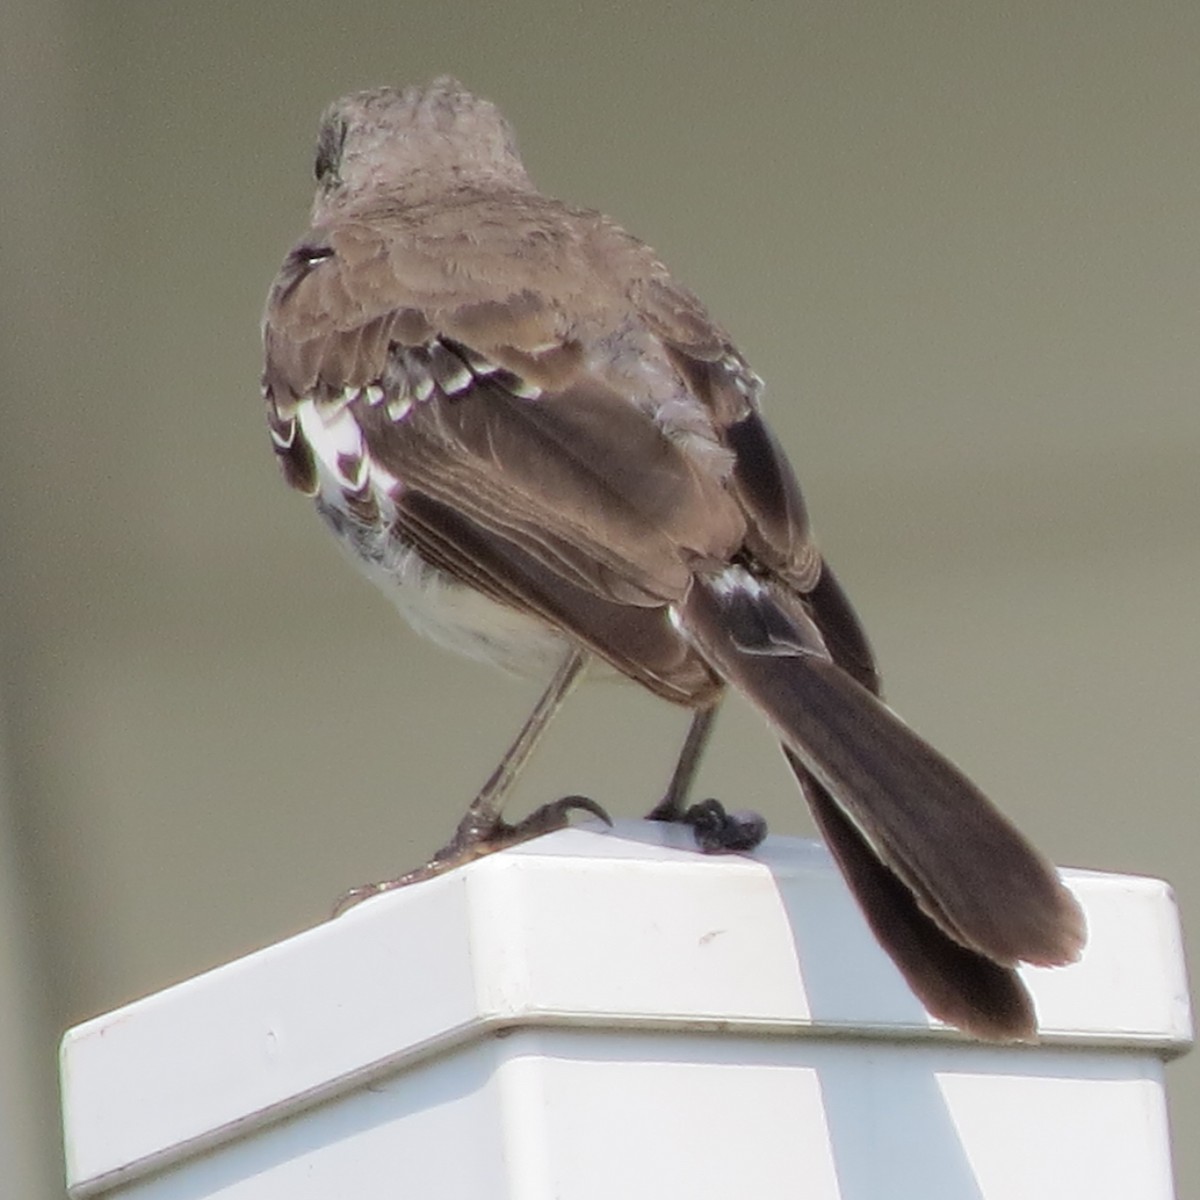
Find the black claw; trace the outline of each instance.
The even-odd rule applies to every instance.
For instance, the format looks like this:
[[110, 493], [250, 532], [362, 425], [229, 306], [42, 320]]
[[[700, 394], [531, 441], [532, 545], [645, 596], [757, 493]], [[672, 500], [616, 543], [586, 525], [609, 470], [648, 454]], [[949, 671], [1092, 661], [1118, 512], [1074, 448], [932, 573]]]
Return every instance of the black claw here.
[[564, 814], [572, 810], [578, 810], [587, 812], [604, 822], [607, 826], [612, 827], [613, 823], [606, 810], [597, 802], [588, 797], [577, 795], [572, 795], [561, 799], [546, 807], [561, 808]]
[[667, 796], [645, 815], [647, 820], [660, 821], [666, 823], [678, 823], [684, 820], [684, 813], [672, 796]]
[[504, 827], [505, 844], [510, 844], [565, 827], [569, 822], [569, 814], [576, 810], [586, 812], [598, 818], [611, 828], [612, 822], [606, 811], [595, 800], [579, 795], [571, 795], [543, 805], [514, 825]]
[[752, 850], [762, 842], [768, 831], [765, 819], [759, 814], [748, 811], [727, 812], [716, 799], [708, 799], [692, 806], [683, 814], [682, 821], [692, 827], [697, 844], [704, 853], [746, 852]]

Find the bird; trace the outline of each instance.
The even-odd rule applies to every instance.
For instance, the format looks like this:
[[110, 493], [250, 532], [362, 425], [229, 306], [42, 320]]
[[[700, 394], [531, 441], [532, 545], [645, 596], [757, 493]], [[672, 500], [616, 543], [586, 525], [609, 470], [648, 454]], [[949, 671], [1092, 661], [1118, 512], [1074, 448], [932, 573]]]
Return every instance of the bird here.
[[817, 546], [795, 471], [761, 411], [764, 385], [721, 325], [648, 246], [605, 215], [543, 195], [526, 173], [511, 125], [495, 105], [446, 75], [427, 84], [356, 91], [331, 104], [319, 122], [311, 226], [286, 257], [266, 300], [262, 389], [268, 429], [285, 482], [309, 497], [344, 549], [417, 631], [450, 649], [548, 683], [536, 708], [444, 848], [417, 870], [348, 892], [346, 903], [417, 881], [566, 823], [575, 809], [608, 816], [586, 796], [563, 797], [510, 825], [502, 803], [534, 744], [590, 662], [693, 712], [687, 738], [666, 794], [648, 815], [691, 824], [703, 850], [750, 850], [766, 832], [760, 819], [687, 798], [713, 719], [725, 694], [738, 691], [770, 723], [819, 831], [875, 937], [929, 1013], [970, 1035], [992, 1041], [1035, 1040], [1038, 1016], [1017, 967], [1064, 965], [1078, 959], [1086, 939], [1085, 917], [1053, 866], [970, 780], [884, 703], [875, 655], [843, 588]]

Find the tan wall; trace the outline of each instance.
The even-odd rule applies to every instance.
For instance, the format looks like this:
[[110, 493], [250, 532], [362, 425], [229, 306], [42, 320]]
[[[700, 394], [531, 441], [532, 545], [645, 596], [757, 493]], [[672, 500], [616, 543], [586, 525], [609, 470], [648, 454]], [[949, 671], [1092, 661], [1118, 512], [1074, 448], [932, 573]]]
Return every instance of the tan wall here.
[[[344, 564], [304, 504], [277, 482], [256, 398], [258, 312], [277, 261], [306, 220], [312, 131], [323, 104], [345, 89], [452, 72], [502, 103], [517, 125], [532, 173], [551, 191], [607, 209], [655, 244], [731, 328], [769, 385], [769, 412], [801, 471], [823, 540], [875, 636], [895, 706], [956, 759], [1059, 861], [1170, 878], [1197, 933], [1197, 806], [1200, 230], [1200, 4], [874, 3], [633, 4], [471, 3], [54, 4], [9, 0], [0, 19], [4, 197], [0, 537], [11, 841], [0, 859], [21, 869], [3, 890], [39, 1018], [13, 1062], [35, 1061], [35, 1096], [49, 1097], [55, 1038], [61, 1027], [317, 921], [342, 887], [412, 864], [441, 840], [531, 699], [529, 690], [417, 643]], [[663, 783], [681, 715], [612, 687], [596, 687], [566, 713], [522, 798], [583, 789], [625, 814], [646, 806]], [[746, 711], [726, 714], [705, 783], [726, 799], [764, 809], [783, 833], [808, 827], [769, 741]], [[1181, 1134], [1200, 1122], [1200, 1058], [1171, 1067], [1172, 1103]], [[1200, 1194], [1200, 1151], [1179, 1137], [1180, 1195]], [[57, 1194], [57, 1149], [47, 1137], [47, 1192]]]

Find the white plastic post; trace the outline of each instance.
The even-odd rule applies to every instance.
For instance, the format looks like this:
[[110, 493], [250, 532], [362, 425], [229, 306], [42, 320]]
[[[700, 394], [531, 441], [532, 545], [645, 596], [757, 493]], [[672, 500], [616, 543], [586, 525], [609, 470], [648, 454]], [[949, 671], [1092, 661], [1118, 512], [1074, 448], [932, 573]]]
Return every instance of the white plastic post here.
[[686, 831], [632, 822], [566, 830], [352, 909], [346, 916], [69, 1030], [61, 1052], [70, 1195], [146, 1200], [345, 1200], [352, 1197], [485, 1198], [489, 1200], [728, 1200], [738, 1197], [820, 1200], [1168, 1200], [1173, 1194], [1163, 1083], [1164, 1062], [1189, 1047], [1192, 1033], [1177, 915], [1168, 886], [1158, 881], [1078, 871], [1064, 873], [1087, 911], [1091, 939], [1082, 963], [1059, 971], [1027, 971], [1044, 1031], [1039, 1047], [981, 1046], [928, 1018], [871, 937], [822, 847], [774, 836], [752, 857], [706, 857], [690, 850]]

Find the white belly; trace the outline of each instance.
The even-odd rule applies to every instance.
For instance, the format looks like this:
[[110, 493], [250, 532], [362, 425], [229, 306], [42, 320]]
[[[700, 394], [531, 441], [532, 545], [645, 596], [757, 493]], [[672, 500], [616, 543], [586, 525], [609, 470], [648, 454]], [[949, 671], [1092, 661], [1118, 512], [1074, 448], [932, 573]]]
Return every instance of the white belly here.
[[438, 644], [472, 658], [496, 665], [509, 672], [524, 677], [544, 679], [559, 665], [569, 646], [563, 636], [536, 618], [502, 605], [424, 562], [416, 551], [383, 529], [374, 530], [365, 538], [352, 535], [337, 518], [328, 521], [357, 566], [389, 597], [413, 629]]
[[[349, 404], [321, 410], [309, 399], [297, 405], [296, 422], [313, 452], [318, 478], [316, 506], [356, 565], [386, 593], [415, 631], [448, 648], [522, 676], [546, 678], [561, 661], [569, 645], [563, 637], [541, 621], [492, 600], [425, 562], [391, 530], [395, 496], [402, 483], [373, 461]], [[366, 523], [352, 513], [346, 493], [368, 487], [379, 509], [378, 523]]]

